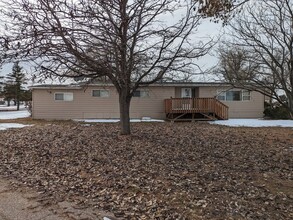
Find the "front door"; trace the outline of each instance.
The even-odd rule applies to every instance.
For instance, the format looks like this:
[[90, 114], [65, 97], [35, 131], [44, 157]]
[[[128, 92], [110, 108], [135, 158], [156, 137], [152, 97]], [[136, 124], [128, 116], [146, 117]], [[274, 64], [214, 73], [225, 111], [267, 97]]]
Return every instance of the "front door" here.
[[181, 91], [181, 98], [189, 98], [181, 101], [182, 105], [181, 108], [184, 110], [189, 110], [191, 109], [191, 105], [192, 101], [190, 98], [192, 98], [192, 92], [191, 88], [182, 88]]
[[181, 91], [181, 98], [192, 98], [192, 92], [191, 88], [182, 88]]

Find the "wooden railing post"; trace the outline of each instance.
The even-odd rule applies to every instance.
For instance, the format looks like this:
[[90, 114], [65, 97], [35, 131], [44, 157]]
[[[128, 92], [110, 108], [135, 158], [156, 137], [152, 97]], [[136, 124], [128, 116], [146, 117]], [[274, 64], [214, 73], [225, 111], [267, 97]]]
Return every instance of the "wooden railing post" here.
[[212, 113], [222, 119], [228, 119], [228, 106], [218, 100], [214, 98], [169, 98], [171, 99], [166, 99], [164, 100], [165, 108], [165, 114], [172, 113], [184, 114], [187, 113], [202, 113], [206, 114], [208, 113]]

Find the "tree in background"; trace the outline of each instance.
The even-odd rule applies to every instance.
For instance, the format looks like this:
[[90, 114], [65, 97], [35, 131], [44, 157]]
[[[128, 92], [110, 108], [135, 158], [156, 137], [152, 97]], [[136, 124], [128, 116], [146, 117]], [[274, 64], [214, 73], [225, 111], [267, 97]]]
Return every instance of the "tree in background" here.
[[2, 16], [5, 32], [2, 38], [2, 59], [7, 60], [17, 58], [27, 60], [37, 60], [36, 64], [39, 69], [39, 74], [45, 76], [52, 75], [64, 77], [81, 77], [91, 79], [105, 77], [113, 83], [119, 95], [121, 134], [130, 134], [130, 122], [129, 109], [132, 96], [139, 87], [148, 85], [161, 80], [166, 76], [172, 77], [194, 72], [194, 59], [205, 55], [212, 45], [210, 41], [204, 42], [196, 39], [196, 35], [192, 35], [200, 23], [201, 16], [193, 10], [198, 2], [166, 0], [112, 0], [104, 1], [84, 0], [70, 1], [58, 0], [54, 1], [48, 0], [1, 0]]
[[0, 105], [6, 104], [5, 103], [3, 94], [4, 84], [4, 80], [3, 82], [4, 77], [2, 76], [0, 76]]
[[4, 98], [4, 102], [5, 101], [7, 102], [7, 106], [10, 106], [11, 101], [14, 100], [14, 95], [13, 91], [14, 91], [13, 85], [9, 82], [5, 82], [3, 88], [2, 92], [1, 93]]
[[25, 91], [23, 88], [23, 84], [25, 83], [26, 79], [25, 80], [25, 75], [22, 70], [22, 68], [23, 67], [19, 66], [19, 62], [15, 62], [12, 69], [12, 72], [7, 75], [6, 80], [4, 87], [3, 93], [7, 102], [8, 102], [8, 106], [10, 106], [10, 101], [12, 100], [14, 101], [16, 106], [18, 111], [20, 106], [20, 101], [22, 100], [24, 93], [25, 95]]
[[[235, 20], [228, 25], [231, 29], [230, 35], [232, 40], [224, 42], [225, 46], [220, 51], [220, 66], [219, 71], [227, 81], [236, 87], [257, 91], [276, 100], [290, 112], [293, 118], [293, 0], [268, 0], [266, 1], [261, 1], [256, 5], [247, 8], [242, 15], [237, 16]], [[283, 95], [285, 95], [287, 101], [284, 101]]]

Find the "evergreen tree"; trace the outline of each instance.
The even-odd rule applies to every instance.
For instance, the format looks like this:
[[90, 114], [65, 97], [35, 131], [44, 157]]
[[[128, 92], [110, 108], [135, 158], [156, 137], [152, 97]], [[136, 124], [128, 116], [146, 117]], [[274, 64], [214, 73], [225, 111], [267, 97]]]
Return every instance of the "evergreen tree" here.
[[10, 101], [13, 100], [17, 106], [17, 110], [19, 110], [20, 103], [22, 95], [24, 92], [23, 85], [25, 82], [25, 75], [22, 71], [22, 67], [20, 66], [18, 61], [14, 63], [12, 70], [12, 72], [8, 74], [6, 84], [5, 82], [4, 90], [4, 94], [5, 98], [8, 102], [8, 105], [10, 105]]
[[4, 100], [1, 99], [4, 97], [3, 90], [4, 92], [4, 82], [3, 81], [4, 77], [2, 76], [0, 76], [0, 96], [1, 98], [0, 103], [1, 105], [5, 103]]
[[7, 106], [10, 106], [11, 99], [12, 101], [14, 97], [14, 88], [13, 83], [12, 85], [10, 81], [7, 82], [4, 83], [4, 84], [2, 93], [4, 97], [4, 99], [7, 103]]

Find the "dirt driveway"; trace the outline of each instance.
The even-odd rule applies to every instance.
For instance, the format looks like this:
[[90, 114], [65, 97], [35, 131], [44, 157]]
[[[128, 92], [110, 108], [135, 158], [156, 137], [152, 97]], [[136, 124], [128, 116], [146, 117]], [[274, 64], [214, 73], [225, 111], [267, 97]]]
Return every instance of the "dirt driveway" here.
[[10, 182], [4, 179], [0, 179], [0, 220], [83, 220], [97, 219], [110, 220], [115, 220], [110, 216], [109, 218], [105, 217], [107, 214], [88, 209], [77, 209], [73, 203], [65, 202], [61, 202], [55, 205], [45, 205], [42, 201], [42, 197], [37, 193], [29, 189], [23, 187], [23, 188], [14, 189], [10, 186]]

